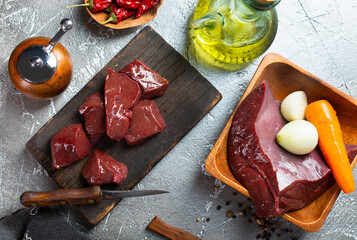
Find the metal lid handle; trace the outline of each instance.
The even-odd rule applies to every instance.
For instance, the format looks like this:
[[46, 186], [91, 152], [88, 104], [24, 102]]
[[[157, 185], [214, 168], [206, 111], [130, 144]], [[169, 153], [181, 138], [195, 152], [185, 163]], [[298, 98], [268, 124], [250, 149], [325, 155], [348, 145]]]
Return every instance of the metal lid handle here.
[[73, 23], [70, 19], [66, 18], [61, 21], [61, 27], [59, 31], [56, 34], [51, 40], [49, 44], [46, 46], [45, 50], [47, 54], [50, 54], [55, 45], [56, 45], [66, 32], [70, 30], [72, 28], [73, 24]]

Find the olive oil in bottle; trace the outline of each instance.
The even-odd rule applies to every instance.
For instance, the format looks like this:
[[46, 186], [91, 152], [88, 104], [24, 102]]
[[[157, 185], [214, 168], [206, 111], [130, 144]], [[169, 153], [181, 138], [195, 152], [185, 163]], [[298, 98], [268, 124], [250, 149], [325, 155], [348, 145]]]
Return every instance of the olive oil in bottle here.
[[274, 6], [280, 1], [268, 0], [199, 0], [190, 22], [189, 35], [190, 49], [193, 56], [206, 65], [226, 70], [237, 70], [245, 67], [253, 60], [265, 52], [273, 42], [277, 29], [277, 15]]

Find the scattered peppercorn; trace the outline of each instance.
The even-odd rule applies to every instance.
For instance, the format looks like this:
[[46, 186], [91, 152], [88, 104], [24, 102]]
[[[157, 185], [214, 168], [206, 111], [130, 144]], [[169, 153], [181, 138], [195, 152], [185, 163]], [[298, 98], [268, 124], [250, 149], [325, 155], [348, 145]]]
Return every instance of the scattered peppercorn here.
[[244, 217], [246, 217], [247, 216], [246, 211], [245, 209], [241, 211], [240, 210], [239, 214]]
[[227, 206], [230, 205], [230, 201], [226, 201], [226, 204]]
[[217, 207], [217, 210], [220, 210], [221, 208], [221, 206], [219, 204]]
[[231, 218], [233, 216], [233, 212], [230, 210], [226, 212], [226, 217]]
[[257, 219], [256, 221], [259, 225], [263, 226], [264, 225], [264, 221], [261, 219]]
[[269, 237], [268, 233], [269, 232], [265, 231], [264, 230], [262, 238], [264, 239], [268, 239]]
[[207, 217], [206, 220], [208, 222], [211, 220], [210, 217]]
[[265, 227], [269, 228], [270, 226], [270, 222], [268, 221], [266, 221], [264, 225], [265, 225]]

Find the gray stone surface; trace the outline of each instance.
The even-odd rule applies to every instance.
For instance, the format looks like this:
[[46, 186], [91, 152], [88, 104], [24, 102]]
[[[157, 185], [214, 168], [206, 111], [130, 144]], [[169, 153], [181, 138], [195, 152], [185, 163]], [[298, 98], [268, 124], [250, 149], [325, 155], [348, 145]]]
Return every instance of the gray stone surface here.
[[[25, 149], [26, 142], [59, 110], [114, 56], [141, 30], [143, 26], [125, 30], [111, 30], [99, 25], [91, 19], [84, 8], [69, 9], [65, 6], [81, 2], [77, 0], [61, 1], [35, 0], [0, 0], [0, 130], [0, 218], [8, 215], [22, 207], [19, 202], [19, 195], [26, 190], [50, 190], [58, 188], [55, 183]], [[192, 59], [190, 61], [222, 94], [223, 98], [211, 112], [191, 131], [176, 146], [136, 187], [136, 189], [166, 189], [172, 193], [162, 196], [154, 196], [124, 200], [97, 226], [89, 231], [82, 230], [95, 239], [165, 239], [145, 228], [156, 214], [168, 223], [188, 231], [205, 239], [255, 239], [257, 234], [262, 233], [257, 224], [248, 222], [248, 218], [239, 215], [239, 211], [253, 205], [241, 194], [234, 195], [235, 191], [207, 174], [204, 168], [205, 159], [215, 142], [254, 73], [262, 57], [240, 72], [220, 72], [207, 69]], [[357, 99], [357, 0], [340, 1], [330, 0], [322, 1], [290, 0], [281, 2], [277, 7], [279, 18], [279, 29], [275, 40], [268, 52], [277, 52], [350, 95]], [[60, 20], [66, 16], [74, 20], [74, 28], [61, 40], [72, 56], [74, 71], [72, 82], [66, 91], [55, 99], [44, 101], [30, 100], [16, 91], [9, 79], [7, 67], [9, 57], [14, 47], [24, 39], [35, 36], [46, 36], [51, 37], [57, 32]], [[321, 230], [316, 233], [305, 232], [279, 217], [273, 219], [281, 223], [280, 229], [271, 234], [273, 239], [277, 238], [277, 233], [281, 233], [281, 239], [357, 239], [357, 192], [347, 195], [341, 194]], [[151, 26], [182, 55], [186, 55], [187, 24], [196, 4], [196, 0], [165, 0], [155, 19], [146, 25]], [[64, 211], [68, 220], [78, 227], [70, 207]], [[226, 210], [232, 210], [237, 218], [226, 218]], [[353, 170], [355, 178], [357, 180], [357, 170]], [[217, 210], [217, 205], [223, 206], [221, 210]]]

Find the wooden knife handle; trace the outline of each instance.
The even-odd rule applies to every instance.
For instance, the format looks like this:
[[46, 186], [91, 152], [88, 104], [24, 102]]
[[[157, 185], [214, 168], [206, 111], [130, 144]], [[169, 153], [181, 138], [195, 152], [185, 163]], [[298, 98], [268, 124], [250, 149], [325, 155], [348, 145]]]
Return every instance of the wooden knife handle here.
[[31, 191], [25, 192], [21, 195], [20, 200], [21, 204], [27, 207], [53, 206], [57, 205], [72, 204], [91, 204], [98, 203], [103, 199], [101, 190], [99, 186], [94, 186], [89, 188], [73, 189], [62, 189], [53, 191], [43, 192], [35, 192]]
[[152, 230], [172, 240], [201, 240], [201, 238], [199, 238], [192, 234], [183, 230], [172, 226], [166, 223], [158, 217], [156, 216], [149, 224], [147, 227]]

